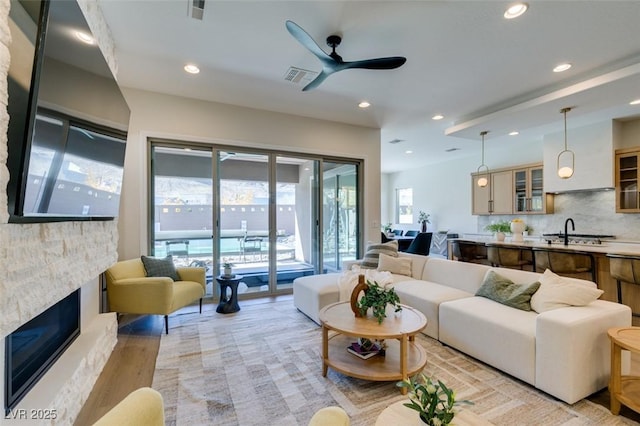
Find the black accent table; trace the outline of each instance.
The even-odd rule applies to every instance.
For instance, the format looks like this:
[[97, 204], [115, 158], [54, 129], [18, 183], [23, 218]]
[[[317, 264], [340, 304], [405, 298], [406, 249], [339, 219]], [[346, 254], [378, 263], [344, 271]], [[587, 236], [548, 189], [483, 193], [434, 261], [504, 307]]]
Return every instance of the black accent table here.
[[[220, 300], [215, 312], [226, 314], [239, 311], [240, 307], [238, 303], [238, 297], [237, 290], [239, 282], [244, 278], [240, 275], [236, 275], [229, 277], [222, 275], [218, 275], [215, 280], [219, 283], [220, 293]], [[231, 296], [227, 297], [227, 288], [231, 288]]]

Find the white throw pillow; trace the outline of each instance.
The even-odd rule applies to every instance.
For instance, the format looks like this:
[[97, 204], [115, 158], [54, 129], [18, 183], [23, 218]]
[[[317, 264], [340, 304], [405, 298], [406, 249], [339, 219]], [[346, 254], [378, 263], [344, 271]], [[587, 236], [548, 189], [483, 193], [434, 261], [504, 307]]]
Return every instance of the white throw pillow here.
[[588, 281], [569, 278], [560, 276], [547, 269], [539, 279], [540, 287], [533, 295], [531, 299], [531, 306], [533, 310], [539, 313], [568, 306], [584, 306], [596, 300], [602, 295], [604, 291], [597, 288], [596, 284]]
[[387, 271], [391, 273], [400, 275], [411, 276], [411, 258], [394, 257], [387, 255], [381, 252], [379, 256], [379, 261], [377, 269], [379, 271]]

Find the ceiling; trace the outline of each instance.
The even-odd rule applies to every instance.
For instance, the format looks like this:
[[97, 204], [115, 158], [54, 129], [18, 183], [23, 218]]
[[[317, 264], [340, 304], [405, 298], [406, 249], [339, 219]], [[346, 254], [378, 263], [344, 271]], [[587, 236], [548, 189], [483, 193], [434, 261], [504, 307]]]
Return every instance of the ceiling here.
[[[472, 155], [480, 155], [479, 131], [488, 130], [487, 149], [498, 144], [518, 149], [518, 144], [541, 139], [543, 134], [563, 130], [562, 107], [575, 107], [566, 117], [570, 128], [597, 121], [640, 117], [640, 105], [631, 106], [628, 102], [640, 98], [640, 1], [530, 1], [527, 13], [509, 21], [502, 16], [510, 1], [228, 1], [206, 0], [202, 21], [189, 17], [189, 0], [98, 0], [114, 38], [120, 85], [175, 95], [306, 116], [381, 129], [382, 172], [391, 172]], [[334, 33], [344, 37], [337, 51], [346, 61], [389, 56], [406, 56], [406, 64], [395, 70], [346, 70], [332, 75], [317, 88], [303, 93], [301, 85], [284, 80], [290, 66], [319, 72], [322, 64], [286, 31], [285, 20], [297, 22], [327, 53], [326, 37]], [[563, 61], [573, 64], [571, 69], [562, 73], [552, 73], [552, 68]], [[182, 70], [186, 63], [196, 64], [202, 72], [191, 76]], [[367, 110], [356, 107], [362, 99], [373, 104]], [[436, 122], [430, 118], [439, 112], [445, 118]], [[521, 133], [517, 136], [507, 136], [513, 129]], [[388, 142], [395, 139], [403, 140], [396, 145]]]

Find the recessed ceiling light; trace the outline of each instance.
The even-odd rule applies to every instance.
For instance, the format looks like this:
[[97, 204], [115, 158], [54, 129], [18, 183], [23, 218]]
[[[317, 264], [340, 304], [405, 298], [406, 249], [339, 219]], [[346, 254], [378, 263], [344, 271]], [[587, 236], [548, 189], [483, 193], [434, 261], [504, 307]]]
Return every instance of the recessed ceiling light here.
[[511, 136], [519, 135], [519, 132], [517, 131], [513, 131], [508, 134]]
[[366, 108], [370, 107], [371, 104], [370, 103], [366, 101], [363, 101], [358, 104], [358, 106], [361, 108]]
[[515, 3], [507, 8], [507, 9], [504, 13], [504, 18], [508, 19], [512, 19], [520, 16], [526, 12], [528, 8], [528, 4], [526, 3]]
[[81, 31], [76, 31], [75, 34], [78, 39], [84, 43], [93, 45], [95, 42], [94, 38], [91, 35]]
[[196, 65], [192, 64], [188, 64], [184, 66], [184, 70], [188, 73], [193, 74], [197, 74], [201, 71], [200, 70]]
[[560, 73], [558, 72], [563, 72], [571, 68], [572, 65], [569, 63], [562, 63], [553, 68], [553, 72]]
[[640, 99], [637, 99], [632, 101], [631, 100], [630, 105], [640, 105]]
[[432, 117], [433, 120], [440, 120], [444, 118], [444, 116], [440, 114], [437, 114]]
[[411, 150], [407, 150], [406, 149], [405, 154], [411, 154], [414, 152]]

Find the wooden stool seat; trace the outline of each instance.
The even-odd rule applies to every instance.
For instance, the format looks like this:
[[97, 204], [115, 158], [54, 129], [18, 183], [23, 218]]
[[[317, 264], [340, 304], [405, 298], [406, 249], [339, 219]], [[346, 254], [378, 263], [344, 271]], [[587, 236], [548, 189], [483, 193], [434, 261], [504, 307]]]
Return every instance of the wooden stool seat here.
[[452, 241], [452, 246], [453, 254], [459, 261], [475, 263], [483, 263], [488, 257], [483, 253], [479, 252], [478, 248], [478, 244], [470, 241], [458, 240]]
[[533, 265], [533, 260], [525, 258], [524, 254], [531, 251], [527, 249], [523, 249], [518, 247], [513, 247], [497, 244], [487, 243], [487, 257], [492, 266], [523, 269], [524, 266]]
[[562, 275], [569, 275], [587, 273], [591, 273], [591, 281], [596, 282], [596, 265], [592, 254], [588, 252], [572, 250], [566, 250], [550, 248], [541, 248], [537, 247], [533, 249], [534, 254], [535, 270], [544, 272], [544, 270], [548, 269], [557, 274]]
[[[609, 265], [610, 275], [616, 280], [617, 288], [617, 302], [622, 304], [622, 282], [640, 286], [640, 256], [631, 254], [609, 254], [606, 255], [609, 259]], [[640, 313], [632, 313], [633, 316], [640, 317]]]

